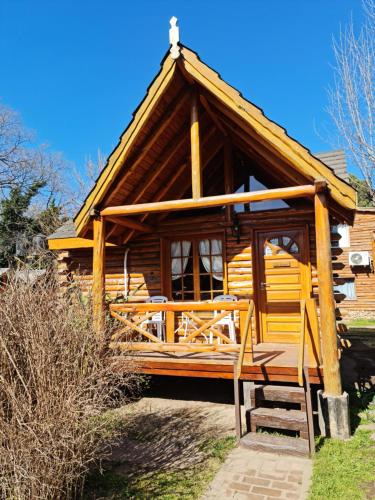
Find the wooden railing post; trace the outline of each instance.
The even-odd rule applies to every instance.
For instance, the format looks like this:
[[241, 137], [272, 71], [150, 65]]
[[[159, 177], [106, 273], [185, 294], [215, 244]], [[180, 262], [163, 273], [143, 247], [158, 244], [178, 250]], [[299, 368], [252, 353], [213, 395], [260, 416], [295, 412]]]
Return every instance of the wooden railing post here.
[[328, 209], [326, 192], [323, 190], [315, 194], [315, 216], [316, 238], [317, 265], [319, 292], [320, 322], [322, 347], [324, 378], [324, 388], [325, 394], [332, 396], [338, 396], [342, 394], [342, 390], [337, 342], [335, 307], [333, 288], [333, 277], [330, 232], [329, 211]]
[[174, 311], [166, 311], [166, 342], [169, 343], [174, 343], [175, 339], [175, 315]]
[[192, 95], [190, 112], [191, 124], [190, 130], [191, 140], [191, 163], [192, 185], [192, 199], [198, 199], [202, 197], [202, 186], [201, 163], [200, 141], [199, 124], [199, 103], [197, 91], [194, 90]]
[[96, 334], [101, 337], [103, 335], [105, 324], [105, 222], [103, 217], [95, 217], [93, 220], [93, 273], [92, 299], [93, 309], [93, 323]]

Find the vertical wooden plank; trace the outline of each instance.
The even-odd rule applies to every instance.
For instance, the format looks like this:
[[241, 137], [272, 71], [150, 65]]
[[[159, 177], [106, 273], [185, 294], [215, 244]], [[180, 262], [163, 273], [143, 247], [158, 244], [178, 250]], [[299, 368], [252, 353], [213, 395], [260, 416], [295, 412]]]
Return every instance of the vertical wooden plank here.
[[95, 332], [99, 337], [103, 336], [105, 324], [105, 222], [103, 217], [98, 217], [93, 219], [93, 280], [92, 293], [93, 315], [93, 323]]
[[337, 396], [342, 394], [342, 389], [338, 354], [336, 324], [334, 295], [333, 294], [333, 277], [330, 233], [329, 212], [327, 204], [327, 197], [325, 192], [322, 191], [315, 194], [315, 216], [316, 236], [317, 266], [319, 290], [320, 323], [322, 342], [322, 346], [324, 377], [324, 390], [327, 395]]
[[175, 339], [174, 330], [175, 330], [174, 325], [175, 327], [175, 315], [174, 311], [166, 311], [166, 341], [169, 343], [174, 343]]
[[196, 91], [192, 93], [190, 114], [191, 122], [190, 130], [191, 140], [191, 162], [192, 184], [192, 199], [198, 199], [202, 197], [202, 188], [201, 165], [200, 139], [199, 126], [199, 104], [198, 95]]
[[[233, 171], [233, 152], [232, 145], [229, 139], [227, 138], [224, 145], [224, 180], [225, 194], [229, 194], [233, 193], [234, 188]], [[234, 207], [228, 204], [225, 208], [226, 221], [231, 221]]]
[[239, 313], [239, 317], [240, 335], [240, 342], [242, 342], [242, 340], [245, 334], [245, 327], [246, 323], [247, 311], [244, 311], [240, 310]]
[[239, 380], [237, 377], [237, 365], [234, 361], [233, 370], [234, 398], [235, 417], [235, 421], [236, 439], [238, 444], [242, 436], [242, 431], [241, 412], [240, 397], [239, 384]]

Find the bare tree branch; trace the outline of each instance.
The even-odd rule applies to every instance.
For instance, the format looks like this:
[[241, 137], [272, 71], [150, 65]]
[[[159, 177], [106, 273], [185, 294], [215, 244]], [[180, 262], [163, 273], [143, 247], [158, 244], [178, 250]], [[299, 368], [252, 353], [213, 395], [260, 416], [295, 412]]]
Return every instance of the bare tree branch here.
[[359, 33], [356, 33], [352, 20], [341, 32], [338, 38], [332, 42], [336, 63], [334, 85], [329, 92], [329, 104], [328, 111], [348, 149], [354, 162], [360, 170], [375, 202], [375, 99], [374, 90], [375, 56], [375, 0], [363, 0], [363, 7], [365, 15], [365, 21]]

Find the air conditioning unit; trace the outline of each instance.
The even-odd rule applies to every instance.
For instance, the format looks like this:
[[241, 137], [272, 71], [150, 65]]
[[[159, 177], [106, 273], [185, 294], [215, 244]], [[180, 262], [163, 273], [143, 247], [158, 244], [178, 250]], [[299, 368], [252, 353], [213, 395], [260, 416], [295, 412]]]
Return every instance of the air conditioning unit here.
[[367, 251], [363, 251], [359, 252], [349, 252], [349, 265], [352, 266], [368, 266], [371, 264], [370, 253]]

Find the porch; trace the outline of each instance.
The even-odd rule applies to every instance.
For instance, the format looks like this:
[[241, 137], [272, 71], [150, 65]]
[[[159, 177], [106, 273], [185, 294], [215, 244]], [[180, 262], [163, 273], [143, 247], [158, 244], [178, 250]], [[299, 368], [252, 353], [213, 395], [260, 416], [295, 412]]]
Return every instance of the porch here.
[[[303, 370], [307, 368], [311, 383], [321, 384], [323, 380], [323, 371], [320, 358], [318, 323], [314, 300], [309, 299], [295, 305], [301, 309], [297, 327], [299, 331], [297, 343], [269, 342], [258, 342], [253, 300], [202, 302], [174, 302], [154, 303], [150, 302], [115, 304], [110, 304], [110, 314], [119, 327], [112, 336], [109, 348], [120, 351], [134, 351], [139, 372], [147, 374], [230, 379], [234, 377], [234, 369], [240, 359], [240, 375], [242, 380], [249, 380], [289, 382], [301, 382]], [[161, 322], [163, 330], [153, 330], [147, 322], [156, 315]], [[234, 325], [235, 336], [230, 336], [228, 325], [222, 326], [222, 318], [230, 318]], [[122, 362], [126, 362], [120, 355], [115, 360], [116, 368], [121, 369]]]

